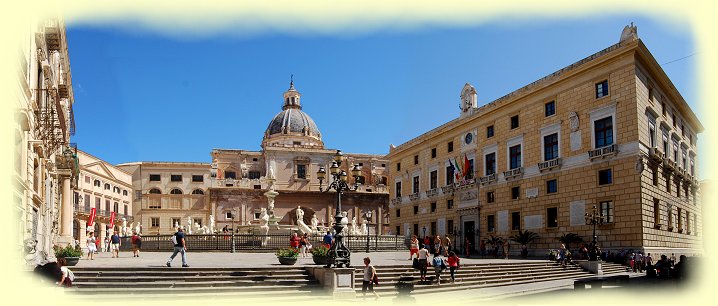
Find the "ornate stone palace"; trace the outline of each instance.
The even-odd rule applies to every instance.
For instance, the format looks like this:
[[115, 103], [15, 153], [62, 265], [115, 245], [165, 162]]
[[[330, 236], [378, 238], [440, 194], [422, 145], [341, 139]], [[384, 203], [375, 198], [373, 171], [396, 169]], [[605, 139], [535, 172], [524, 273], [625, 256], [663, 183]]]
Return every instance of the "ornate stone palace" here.
[[[301, 96], [292, 82], [289, 89], [284, 93], [282, 110], [270, 122], [262, 139], [262, 151], [250, 151], [234, 149], [212, 149], [210, 163], [141, 162], [121, 164], [117, 166], [132, 174], [135, 193], [134, 209], [136, 221], [141, 221], [145, 233], [172, 233], [176, 225], [185, 226], [190, 225], [195, 234], [219, 230], [225, 226], [245, 233], [257, 230], [264, 213], [270, 213], [277, 223], [277, 228], [296, 228], [299, 215], [305, 225], [329, 226], [333, 220], [336, 198], [334, 193], [320, 193], [319, 181], [314, 177], [320, 166], [328, 170], [336, 150], [325, 148], [319, 129], [310, 116], [303, 112], [300, 100]], [[348, 214], [348, 219], [360, 224], [365, 220], [372, 234], [378, 229], [383, 234], [388, 228], [388, 191], [385, 186], [387, 179], [384, 168], [388, 162], [382, 156], [363, 154], [344, 154], [345, 161], [341, 167], [349, 173], [354, 164], [361, 167], [361, 186], [359, 191], [345, 194], [342, 199], [343, 208]]]
[[[541, 239], [528, 247], [535, 254], [560, 247], [557, 237], [567, 233], [575, 233], [590, 242], [593, 228], [587, 224], [585, 214], [596, 210], [604, 222], [597, 227], [598, 243], [605, 250], [632, 249], [655, 253], [702, 254], [702, 208], [697, 169], [697, 133], [704, 131], [701, 123], [638, 36], [636, 27], [626, 26], [618, 43], [478, 108], [476, 90], [467, 83], [461, 92], [462, 109], [459, 117], [390, 150], [390, 207], [393, 227], [404, 234], [452, 234], [462, 247], [467, 240], [471, 249], [478, 249], [480, 240], [493, 236], [507, 238], [523, 229], [537, 233]], [[518, 246], [510, 250], [519, 253]]]

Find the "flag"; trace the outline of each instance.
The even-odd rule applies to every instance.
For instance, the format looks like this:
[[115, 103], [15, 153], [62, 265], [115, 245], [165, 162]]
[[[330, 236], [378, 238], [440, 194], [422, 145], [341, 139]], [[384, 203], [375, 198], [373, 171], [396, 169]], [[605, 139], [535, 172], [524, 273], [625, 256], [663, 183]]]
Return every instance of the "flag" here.
[[87, 221], [87, 226], [89, 227], [93, 226], [95, 217], [96, 217], [96, 208], [92, 207], [91, 210], [88, 222]]
[[463, 177], [463, 171], [464, 171], [460, 166], [460, 165], [456, 160], [454, 157], [454, 163], [458, 171], [456, 173], [456, 179], [459, 180]]
[[109, 224], [110, 226], [114, 227], [115, 212], [113, 212], [115, 211], [111, 212], [111, 216]]
[[[464, 164], [464, 168], [466, 172], [473, 171], [470, 168], [470, 163], [465, 153]], [[473, 174], [471, 173], [465, 173], [464, 175], [465, 177], [470, 176]]]

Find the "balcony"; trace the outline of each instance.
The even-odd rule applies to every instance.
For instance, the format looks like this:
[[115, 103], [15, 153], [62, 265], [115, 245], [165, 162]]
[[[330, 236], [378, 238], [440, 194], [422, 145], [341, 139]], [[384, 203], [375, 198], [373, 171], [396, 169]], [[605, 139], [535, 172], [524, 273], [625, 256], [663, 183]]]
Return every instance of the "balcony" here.
[[454, 185], [452, 182], [451, 184], [444, 186], [441, 187], [443, 195], [444, 194], [452, 193], [454, 190]]
[[588, 151], [589, 159], [592, 160], [599, 158], [604, 158], [616, 155], [618, 153], [616, 144], [612, 144], [612, 145], [605, 146], [603, 147]]
[[562, 162], [561, 158], [557, 158], [543, 162], [538, 163], [538, 167], [541, 172], [543, 171], [547, 171], [556, 168], [560, 168], [562, 164]]
[[410, 201], [414, 201], [418, 200], [420, 196], [418, 192], [416, 193], [414, 193], [409, 195], [409, 199]]
[[434, 197], [438, 195], [438, 188], [433, 188], [426, 191], [426, 196], [429, 197]]
[[390, 200], [390, 205], [398, 205], [402, 203], [402, 199], [404, 199], [400, 196]]
[[666, 171], [675, 171], [676, 169], [676, 162], [672, 160], [667, 158], [663, 160], [663, 165]]
[[185, 210], [200, 210], [208, 208], [207, 202], [204, 195], [180, 194], [182, 195], [160, 194], [145, 194], [142, 199], [142, 209], [154, 209]]
[[519, 167], [503, 172], [503, 174], [505, 179], [508, 180], [521, 177], [523, 173], [523, 167]]
[[658, 162], [662, 162], [664, 155], [658, 148], [654, 147], [649, 149], [649, 157], [655, 161]]
[[473, 178], [469, 179], [465, 179], [455, 183], [455, 190], [469, 189], [475, 186], [476, 180]]
[[496, 173], [492, 173], [492, 174], [484, 176], [480, 178], [480, 183], [483, 185], [491, 183], [497, 181], [497, 175]]

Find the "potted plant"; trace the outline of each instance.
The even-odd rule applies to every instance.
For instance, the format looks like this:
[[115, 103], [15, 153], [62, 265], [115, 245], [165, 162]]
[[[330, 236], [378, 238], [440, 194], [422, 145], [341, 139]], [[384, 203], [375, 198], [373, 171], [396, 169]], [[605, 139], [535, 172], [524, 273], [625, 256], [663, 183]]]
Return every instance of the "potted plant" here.
[[324, 246], [320, 246], [312, 248], [311, 252], [312, 254], [312, 258], [315, 264], [320, 265], [326, 265], [329, 257], [329, 248], [328, 248]]
[[299, 251], [293, 248], [289, 248], [287, 249], [279, 249], [276, 253], [276, 255], [280, 263], [280, 264], [287, 265], [294, 265], [296, 262], [298, 257]]
[[525, 231], [520, 231], [516, 234], [510, 237], [511, 240], [516, 242], [521, 245], [521, 256], [525, 259], [528, 255], [527, 245], [539, 238], [538, 234], [527, 230], [523, 230]]
[[83, 254], [81, 249], [79, 246], [73, 247], [69, 244], [63, 248], [59, 246], [55, 246], [53, 247], [55, 254], [55, 258], [65, 258], [68, 266], [74, 266], [78, 263], [80, 258]]

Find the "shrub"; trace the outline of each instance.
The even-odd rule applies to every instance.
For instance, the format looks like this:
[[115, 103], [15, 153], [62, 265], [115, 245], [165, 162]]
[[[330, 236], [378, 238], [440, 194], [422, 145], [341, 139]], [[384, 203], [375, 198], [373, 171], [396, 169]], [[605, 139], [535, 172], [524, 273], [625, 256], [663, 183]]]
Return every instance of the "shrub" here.
[[298, 250], [291, 248], [287, 248], [289, 249], [280, 249], [276, 252], [276, 256], [279, 257], [297, 258], [299, 253]]
[[57, 246], [57, 245], [53, 247], [55, 253], [55, 257], [59, 258], [72, 257], [82, 257], [83, 254], [81, 249], [79, 248], [74, 248], [70, 245], [69, 244], [64, 248]]
[[324, 257], [328, 256], [329, 250], [330, 249], [324, 246], [320, 246], [312, 248], [311, 252], [313, 256], [320, 257]]

